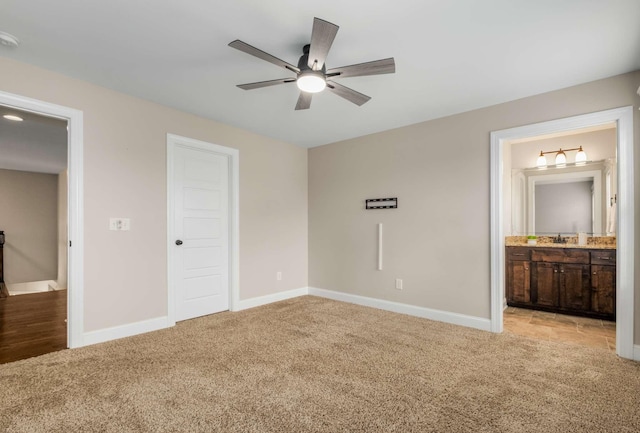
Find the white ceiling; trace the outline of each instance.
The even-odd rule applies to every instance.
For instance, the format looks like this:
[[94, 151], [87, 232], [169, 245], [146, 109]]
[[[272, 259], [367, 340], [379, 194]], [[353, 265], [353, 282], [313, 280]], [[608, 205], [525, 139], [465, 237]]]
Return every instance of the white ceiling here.
[[[18, 170], [23, 171], [57, 174], [67, 169], [67, 121], [0, 106], [0, 169]], [[20, 122], [13, 121], [2, 118], [5, 114], [17, 115], [24, 120]]]
[[[18, 36], [22, 44], [15, 50], [0, 47], [0, 55], [35, 65], [189, 112], [302, 146], [311, 147], [449, 115], [640, 69], [640, 0], [397, 0], [375, 0], [306, 2], [298, 0], [238, 0], [230, 1], [180, 0], [123, 0], [97, 1], [3, 0], [0, 6], [0, 30]], [[237, 84], [292, 76], [278, 67], [226, 46], [237, 38], [296, 65], [303, 45], [309, 42], [313, 17], [321, 18], [341, 26], [326, 62], [329, 68], [395, 56], [397, 74], [342, 79], [341, 83], [373, 98], [361, 108], [327, 91], [314, 97], [310, 110], [293, 111], [298, 97], [295, 85], [283, 85], [248, 91], [236, 88]]]

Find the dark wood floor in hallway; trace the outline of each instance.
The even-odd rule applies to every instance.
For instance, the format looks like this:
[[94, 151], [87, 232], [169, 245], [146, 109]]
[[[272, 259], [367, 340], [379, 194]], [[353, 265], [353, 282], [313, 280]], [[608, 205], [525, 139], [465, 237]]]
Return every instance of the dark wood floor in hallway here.
[[59, 290], [30, 294], [18, 295], [0, 299], [0, 363], [6, 363], [64, 349], [67, 347], [67, 290]]

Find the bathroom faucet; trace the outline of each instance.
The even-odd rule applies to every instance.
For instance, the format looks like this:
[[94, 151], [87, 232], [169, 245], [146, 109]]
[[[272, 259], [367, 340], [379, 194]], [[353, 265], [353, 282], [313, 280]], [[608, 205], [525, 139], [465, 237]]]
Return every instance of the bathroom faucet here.
[[556, 238], [554, 238], [554, 243], [564, 243], [566, 240], [562, 238], [560, 232]]

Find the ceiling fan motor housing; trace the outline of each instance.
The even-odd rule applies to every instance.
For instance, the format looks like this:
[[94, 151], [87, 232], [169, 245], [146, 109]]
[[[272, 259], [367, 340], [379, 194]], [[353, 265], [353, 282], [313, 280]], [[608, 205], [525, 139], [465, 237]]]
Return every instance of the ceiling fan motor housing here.
[[[309, 65], [309, 55], [310, 45], [308, 44], [303, 47], [303, 55], [301, 56], [297, 65], [301, 72], [314, 70]], [[323, 63], [322, 69], [318, 69], [315, 71], [321, 72], [324, 76], [326, 73], [326, 63]]]

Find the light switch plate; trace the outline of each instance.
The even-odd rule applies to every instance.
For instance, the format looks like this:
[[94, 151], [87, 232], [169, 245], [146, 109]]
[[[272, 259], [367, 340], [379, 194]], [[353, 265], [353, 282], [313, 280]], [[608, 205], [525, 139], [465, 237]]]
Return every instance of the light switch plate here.
[[130, 219], [128, 218], [120, 218], [112, 217], [109, 221], [109, 228], [110, 230], [121, 231], [126, 231], [130, 230]]

